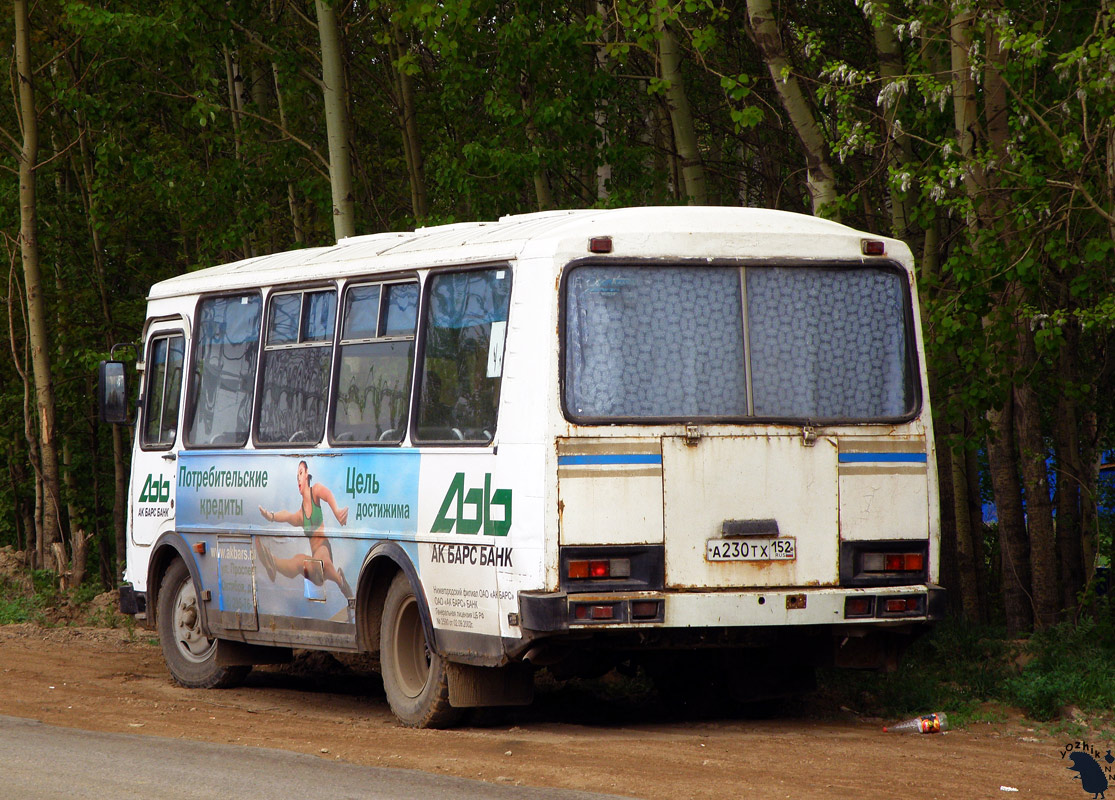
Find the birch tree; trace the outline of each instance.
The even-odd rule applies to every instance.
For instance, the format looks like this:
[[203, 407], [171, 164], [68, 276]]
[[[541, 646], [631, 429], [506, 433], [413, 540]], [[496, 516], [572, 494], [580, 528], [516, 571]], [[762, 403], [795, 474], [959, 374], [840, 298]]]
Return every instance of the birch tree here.
[[814, 214], [820, 216], [838, 216], [836, 206], [837, 194], [836, 177], [828, 155], [828, 143], [787, 57], [783, 48], [778, 25], [769, 0], [747, 0], [748, 23], [754, 40], [763, 57], [780, 100], [800, 141], [806, 164], [808, 186]]
[[[44, 552], [63, 540], [61, 505], [62, 501], [55, 433], [55, 403], [47, 319], [39, 257], [36, 173], [39, 149], [38, 113], [36, 108], [27, 1], [14, 0], [16, 80], [18, 84], [17, 112], [22, 136], [22, 145], [17, 156], [19, 165], [20, 243], [27, 311], [27, 325], [34, 379], [39, 435], [39, 465], [43, 494], [41, 539]], [[60, 572], [66, 567], [63, 561], [55, 565]]]
[[321, 54], [323, 94], [327, 131], [329, 159], [329, 172], [333, 206], [334, 233], [337, 240], [355, 235], [355, 204], [350, 146], [350, 128], [342, 43], [336, 9], [325, 0], [315, 0]]

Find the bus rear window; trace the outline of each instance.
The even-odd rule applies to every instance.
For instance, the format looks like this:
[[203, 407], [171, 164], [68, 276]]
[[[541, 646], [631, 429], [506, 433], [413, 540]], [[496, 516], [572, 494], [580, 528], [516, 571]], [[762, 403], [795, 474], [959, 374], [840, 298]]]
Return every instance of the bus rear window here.
[[564, 399], [567, 411], [573, 418], [591, 420], [685, 419], [873, 420], [905, 417], [915, 410], [916, 398], [908, 331], [908, 296], [903, 273], [886, 268], [710, 267], [625, 267], [583, 266], [571, 271], [565, 294]]

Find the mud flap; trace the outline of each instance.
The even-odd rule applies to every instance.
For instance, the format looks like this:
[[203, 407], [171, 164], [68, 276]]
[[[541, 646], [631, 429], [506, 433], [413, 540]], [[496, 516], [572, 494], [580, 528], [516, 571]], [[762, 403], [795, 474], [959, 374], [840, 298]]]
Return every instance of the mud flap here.
[[291, 662], [293, 658], [293, 652], [291, 648], [266, 646], [233, 641], [224, 639], [218, 639], [216, 654], [216, 663], [221, 666], [246, 666], [266, 664], [282, 664]]
[[528, 705], [533, 701], [533, 671], [527, 664], [515, 663], [500, 667], [481, 667], [450, 662], [446, 665], [449, 684], [449, 700], [452, 707], [472, 707]]

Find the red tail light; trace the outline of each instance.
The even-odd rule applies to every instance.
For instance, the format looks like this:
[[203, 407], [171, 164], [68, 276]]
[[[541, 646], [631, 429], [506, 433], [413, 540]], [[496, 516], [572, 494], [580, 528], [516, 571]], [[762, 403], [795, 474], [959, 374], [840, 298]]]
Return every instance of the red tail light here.
[[567, 578], [574, 580], [599, 579], [625, 579], [631, 577], [631, 561], [627, 558], [614, 558], [589, 560], [581, 559], [567, 561]]
[[925, 567], [925, 555], [921, 553], [875, 553], [867, 552], [862, 555], [861, 565], [864, 572], [922, 572]]
[[872, 606], [872, 602], [873, 598], [868, 596], [857, 596], [853, 597], [847, 597], [845, 601], [845, 618], [871, 616], [873, 611]]
[[615, 606], [611, 604], [603, 605], [599, 605], [579, 604], [574, 607], [574, 618], [578, 620], [610, 620], [615, 618]]

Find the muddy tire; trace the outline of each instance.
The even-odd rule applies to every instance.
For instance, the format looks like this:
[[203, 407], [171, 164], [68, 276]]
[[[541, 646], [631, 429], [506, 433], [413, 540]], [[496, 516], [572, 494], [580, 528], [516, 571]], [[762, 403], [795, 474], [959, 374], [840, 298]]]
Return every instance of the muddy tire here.
[[427, 640], [420, 607], [408, 578], [401, 571], [393, 579], [386, 596], [381, 620], [380, 661], [385, 693], [391, 710], [404, 726], [419, 728], [442, 728], [451, 726], [461, 718], [462, 711], [450, 706], [448, 679], [445, 661], [430, 646]]
[[168, 669], [176, 682], [188, 688], [227, 688], [240, 684], [250, 670], [250, 666], [219, 666], [216, 660], [217, 640], [208, 638], [203, 632], [197, 590], [184, 561], [175, 560], [165, 574], [160, 585], [157, 614], [157, 625], [160, 643]]

